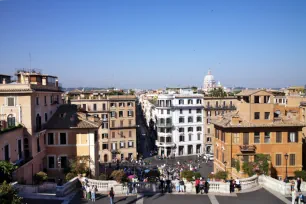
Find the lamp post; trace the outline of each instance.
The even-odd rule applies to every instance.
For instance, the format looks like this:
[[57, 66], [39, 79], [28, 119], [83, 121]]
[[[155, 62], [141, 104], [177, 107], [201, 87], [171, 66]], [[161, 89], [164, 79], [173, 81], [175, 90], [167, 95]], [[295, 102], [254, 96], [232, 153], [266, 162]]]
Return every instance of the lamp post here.
[[283, 156], [285, 156], [286, 164], [286, 175], [285, 180], [287, 183], [287, 176], [288, 178], [287, 171], [287, 166], [288, 154], [287, 153]]
[[58, 168], [59, 172], [59, 176], [58, 183], [57, 185], [61, 185], [60, 173], [61, 163], [61, 159], [59, 156], [57, 159]]

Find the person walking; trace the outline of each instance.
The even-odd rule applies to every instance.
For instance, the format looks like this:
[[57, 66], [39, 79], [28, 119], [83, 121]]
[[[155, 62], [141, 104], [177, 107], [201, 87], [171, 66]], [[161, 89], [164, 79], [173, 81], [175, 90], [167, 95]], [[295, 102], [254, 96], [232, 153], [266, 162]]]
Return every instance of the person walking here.
[[301, 188], [301, 182], [302, 182], [300, 178], [298, 176], [297, 181], [297, 188], [298, 192], [301, 192], [300, 186]]
[[292, 204], [296, 204], [295, 203], [297, 197], [295, 189], [294, 188], [291, 192], [292, 196]]
[[205, 180], [201, 179], [200, 184], [200, 191], [202, 195], [204, 191]]
[[198, 194], [199, 193], [200, 181], [198, 177], [195, 181], [196, 194]]
[[204, 191], [207, 195], [208, 194], [209, 188], [209, 182], [207, 181], [205, 181], [204, 187]]
[[184, 183], [183, 178], [180, 182], [180, 192], [184, 192]]
[[163, 194], [164, 192], [164, 181], [162, 177], [160, 180], [160, 188], [162, 192]]
[[97, 187], [94, 185], [93, 184], [91, 191], [91, 201], [94, 202], [96, 201], [96, 195]]
[[111, 190], [109, 192], [110, 204], [114, 204], [114, 198], [115, 194], [113, 190], [113, 187], [111, 187]]
[[90, 199], [91, 195], [90, 188], [87, 184], [86, 186], [86, 190], [87, 200], [91, 200], [91, 197]]
[[176, 192], [180, 192], [180, 181], [177, 177], [175, 184], [176, 188]]

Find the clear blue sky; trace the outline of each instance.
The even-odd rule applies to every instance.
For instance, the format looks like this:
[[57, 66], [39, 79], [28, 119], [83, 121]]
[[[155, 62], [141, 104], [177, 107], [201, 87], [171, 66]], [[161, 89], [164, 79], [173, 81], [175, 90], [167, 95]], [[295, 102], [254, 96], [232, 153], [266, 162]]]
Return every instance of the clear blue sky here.
[[170, 86], [202, 85], [203, 78], [210, 67], [215, 78], [225, 85], [229, 86], [238, 85], [250, 87], [282, 87], [292, 85], [306, 85], [306, 0], [226, 0], [222, 1], [214, 0], [80, 0], [0, 0], [0, 73], [13, 74], [15, 68], [26, 68], [30, 66], [29, 59], [29, 51], [32, 57], [32, 68], [43, 69], [44, 73], [57, 75], [65, 87], [80, 86], [93, 86], [106, 87], [115, 86], [121, 88], [156, 88]]

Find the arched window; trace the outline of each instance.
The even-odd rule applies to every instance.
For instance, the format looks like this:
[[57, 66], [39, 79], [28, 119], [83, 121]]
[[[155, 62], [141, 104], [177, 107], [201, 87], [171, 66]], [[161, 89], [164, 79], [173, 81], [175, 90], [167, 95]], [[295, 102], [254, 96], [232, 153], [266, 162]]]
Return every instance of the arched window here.
[[7, 121], [8, 127], [14, 127], [15, 125], [15, 118], [11, 113], [9, 116], [8, 114]]

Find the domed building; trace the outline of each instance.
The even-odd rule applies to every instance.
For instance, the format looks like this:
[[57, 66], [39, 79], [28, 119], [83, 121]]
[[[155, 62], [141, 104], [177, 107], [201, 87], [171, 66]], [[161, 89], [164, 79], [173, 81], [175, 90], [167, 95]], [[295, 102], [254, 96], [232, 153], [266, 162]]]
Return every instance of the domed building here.
[[215, 82], [214, 77], [211, 73], [211, 71], [209, 68], [208, 73], [204, 78], [203, 85], [203, 90], [206, 94], [207, 93], [211, 90], [212, 90], [217, 87], [216, 84], [216, 80]]

